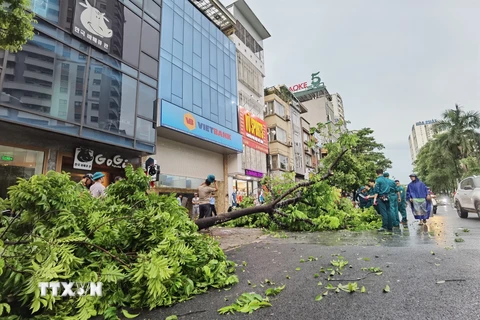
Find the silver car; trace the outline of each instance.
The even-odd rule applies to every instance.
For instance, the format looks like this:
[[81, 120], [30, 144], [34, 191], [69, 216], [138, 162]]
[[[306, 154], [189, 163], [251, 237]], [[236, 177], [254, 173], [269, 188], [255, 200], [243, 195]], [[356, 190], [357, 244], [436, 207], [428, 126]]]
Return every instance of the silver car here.
[[467, 178], [460, 182], [454, 198], [455, 206], [457, 210], [458, 216], [461, 218], [468, 218], [468, 212], [475, 213], [480, 217], [480, 176], [472, 176]]

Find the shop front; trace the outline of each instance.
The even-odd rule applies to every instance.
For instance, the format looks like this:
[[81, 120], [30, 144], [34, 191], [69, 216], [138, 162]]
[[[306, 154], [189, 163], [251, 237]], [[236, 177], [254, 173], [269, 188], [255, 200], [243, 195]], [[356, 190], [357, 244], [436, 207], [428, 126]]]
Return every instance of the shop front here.
[[264, 173], [248, 169], [245, 169], [245, 175], [236, 175], [233, 179], [233, 190], [236, 190], [237, 203], [241, 203], [244, 197], [248, 196], [253, 198], [258, 199], [259, 196], [262, 189], [260, 181], [263, 177], [263, 174]]
[[80, 146], [70, 153], [66, 152], [59, 153], [57, 160], [57, 172], [66, 172], [70, 174], [72, 179], [77, 182], [81, 180], [84, 175], [88, 173], [102, 172], [105, 176], [104, 185], [107, 186], [112, 183], [116, 176], [125, 177], [125, 168], [130, 162], [124, 155], [120, 154], [101, 152], [91, 148]]
[[46, 157], [48, 153], [48, 150], [36, 149], [31, 149], [33, 148], [17, 145], [10, 145], [0, 144], [0, 198], [6, 198], [9, 187], [16, 184], [18, 178], [22, 178], [27, 179], [36, 174], [41, 174], [45, 172], [46, 166]]

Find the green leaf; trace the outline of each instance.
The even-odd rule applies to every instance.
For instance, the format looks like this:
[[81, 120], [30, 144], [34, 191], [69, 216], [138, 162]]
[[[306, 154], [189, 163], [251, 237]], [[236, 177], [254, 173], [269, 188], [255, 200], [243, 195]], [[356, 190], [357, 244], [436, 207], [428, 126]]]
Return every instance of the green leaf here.
[[247, 280], [248, 285], [252, 285], [251, 284], [250, 280]]
[[290, 279], [291, 277], [288, 275], [286, 275], [286, 279]]
[[390, 292], [390, 288], [388, 284], [387, 284], [385, 288], [383, 290], [384, 293], [389, 293]]
[[165, 320], [178, 320], [178, 317], [176, 315], [173, 315], [166, 317]]
[[304, 259], [300, 259], [300, 263], [304, 263], [306, 261]]
[[366, 293], [366, 289], [365, 286], [362, 286], [361, 289], [361, 293]]
[[302, 269], [299, 267], [298, 267], [294, 270], [299, 271]]
[[370, 261], [370, 258], [366, 257], [362, 259], [365, 261]]
[[318, 282], [317, 286], [318, 284], [318, 286], [322, 286], [322, 282]]
[[323, 299], [323, 295], [321, 294], [320, 294], [316, 296], [315, 301], [321, 301]]
[[314, 273], [314, 278], [318, 278], [319, 276], [320, 275], [316, 273], [315, 275]]
[[429, 252], [432, 254], [430, 255], [435, 255], [435, 252], [433, 251]]
[[279, 294], [280, 292], [284, 290], [285, 286], [285, 285], [282, 286], [274, 288], [270, 288], [266, 290], [265, 294], [267, 295], [265, 296], [275, 296]]
[[133, 315], [135, 314], [131, 314], [125, 309], [123, 309], [121, 310], [123, 315], [127, 318], [132, 319], [138, 316], [139, 316], [139, 314]]

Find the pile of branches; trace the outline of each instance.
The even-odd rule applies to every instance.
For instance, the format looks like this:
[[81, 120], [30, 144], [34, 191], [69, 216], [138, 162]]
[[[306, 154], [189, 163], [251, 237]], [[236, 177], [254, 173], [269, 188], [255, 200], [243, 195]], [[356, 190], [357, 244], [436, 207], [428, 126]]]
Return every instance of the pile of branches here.
[[[210, 287], [220, 288], [237, 283], [234, 263], [228, 260], [216, 241], [197, 232], [198, 228], [188, 217], [186, 210], [178, 205], [174, 197], [147, 193], [149, 179], [140, 168], [135, 172], [132, 167], [126, 167], [127, 178], [107, 188], [107, 197], [100, 199], [92, 198], [84, 188], [71, 181], [69, 175], [53, 172], [35, 176], [27, 180], [20, 179], [17, 185], [10, 188], [8, 200], [0, 200], [0, 211], [10, 209], [12, 215], [0, 216], [0, 315], [14, 319], [34, 317], [38, 319], [87, 319], [101, 314], [105, 319], [117, 319], [121, 312], [128, 314], [126, 309], [152, 308], [169, 305], [189, 299], [193, 295], [205, 292]], [[67, 297], [53, 296], [50, 289], [45, 297], [41, 295], [40, 282], [58, 282], [82, 283], [103, 282], [102, 296], [86, 295]]]

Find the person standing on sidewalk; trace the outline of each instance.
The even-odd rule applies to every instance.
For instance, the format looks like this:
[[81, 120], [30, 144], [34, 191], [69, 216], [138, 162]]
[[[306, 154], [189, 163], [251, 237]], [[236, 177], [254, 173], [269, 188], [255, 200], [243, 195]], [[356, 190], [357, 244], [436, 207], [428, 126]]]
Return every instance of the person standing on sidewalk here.
[[195, 193], [193, 198], [192, 199], [193, 210], [192, 215], [192, 220], [194, 220], [198, 219], [200, 211], [199, 210], [199, 204], [200, 206], [199, 200], [198, 193]]
[[210, 204], [212, 216], [214, 215], [217, 216], [217, 214], [215, 206], [215, 198], [213, 194], [212, 194], [210, 198]]
[[93, 197], [97, 198], [105, 196], [105, 187], [103, 184], [105, 175], [101, 172], [97, 172], [92, 176], [92, 181], [93, 179], [94, 183], [89, 189], [90, 193]]
[[406, 206], [406, 192], [404, 187], [400, 184], [399, 180], [395, 180], [396, 186], [397, 184], [397, 189], [400, 195], [400, 201], [398, 207], [402, 217], [402, 219], [401, 223], [406, 226], [408, 221], [407, 219]]
[[[199, 201], [199, 208], [200, 214], [199, 219], [205, 218], [211, 216], [211, 212], [210, 199], [212, 192], [218, 191], [218, 187], [217, 182], [214, 175], [209, 175], [205, 181], [205, 182], [200, 185], [198, 189]], [[213, 183], [213, 188], [212, 186]]]
[[382, 227], [378, 230], [379, 232], [386, 231], [393, 232], [393, 215], [391, 214], [389, 201], [390, 185], [386, 178], [383, 175], [383, 169], [376, 169], [377, 177], [375, 183], [374, 196], [374, 200], [373, 205], [376, 206], [382, 217]]

